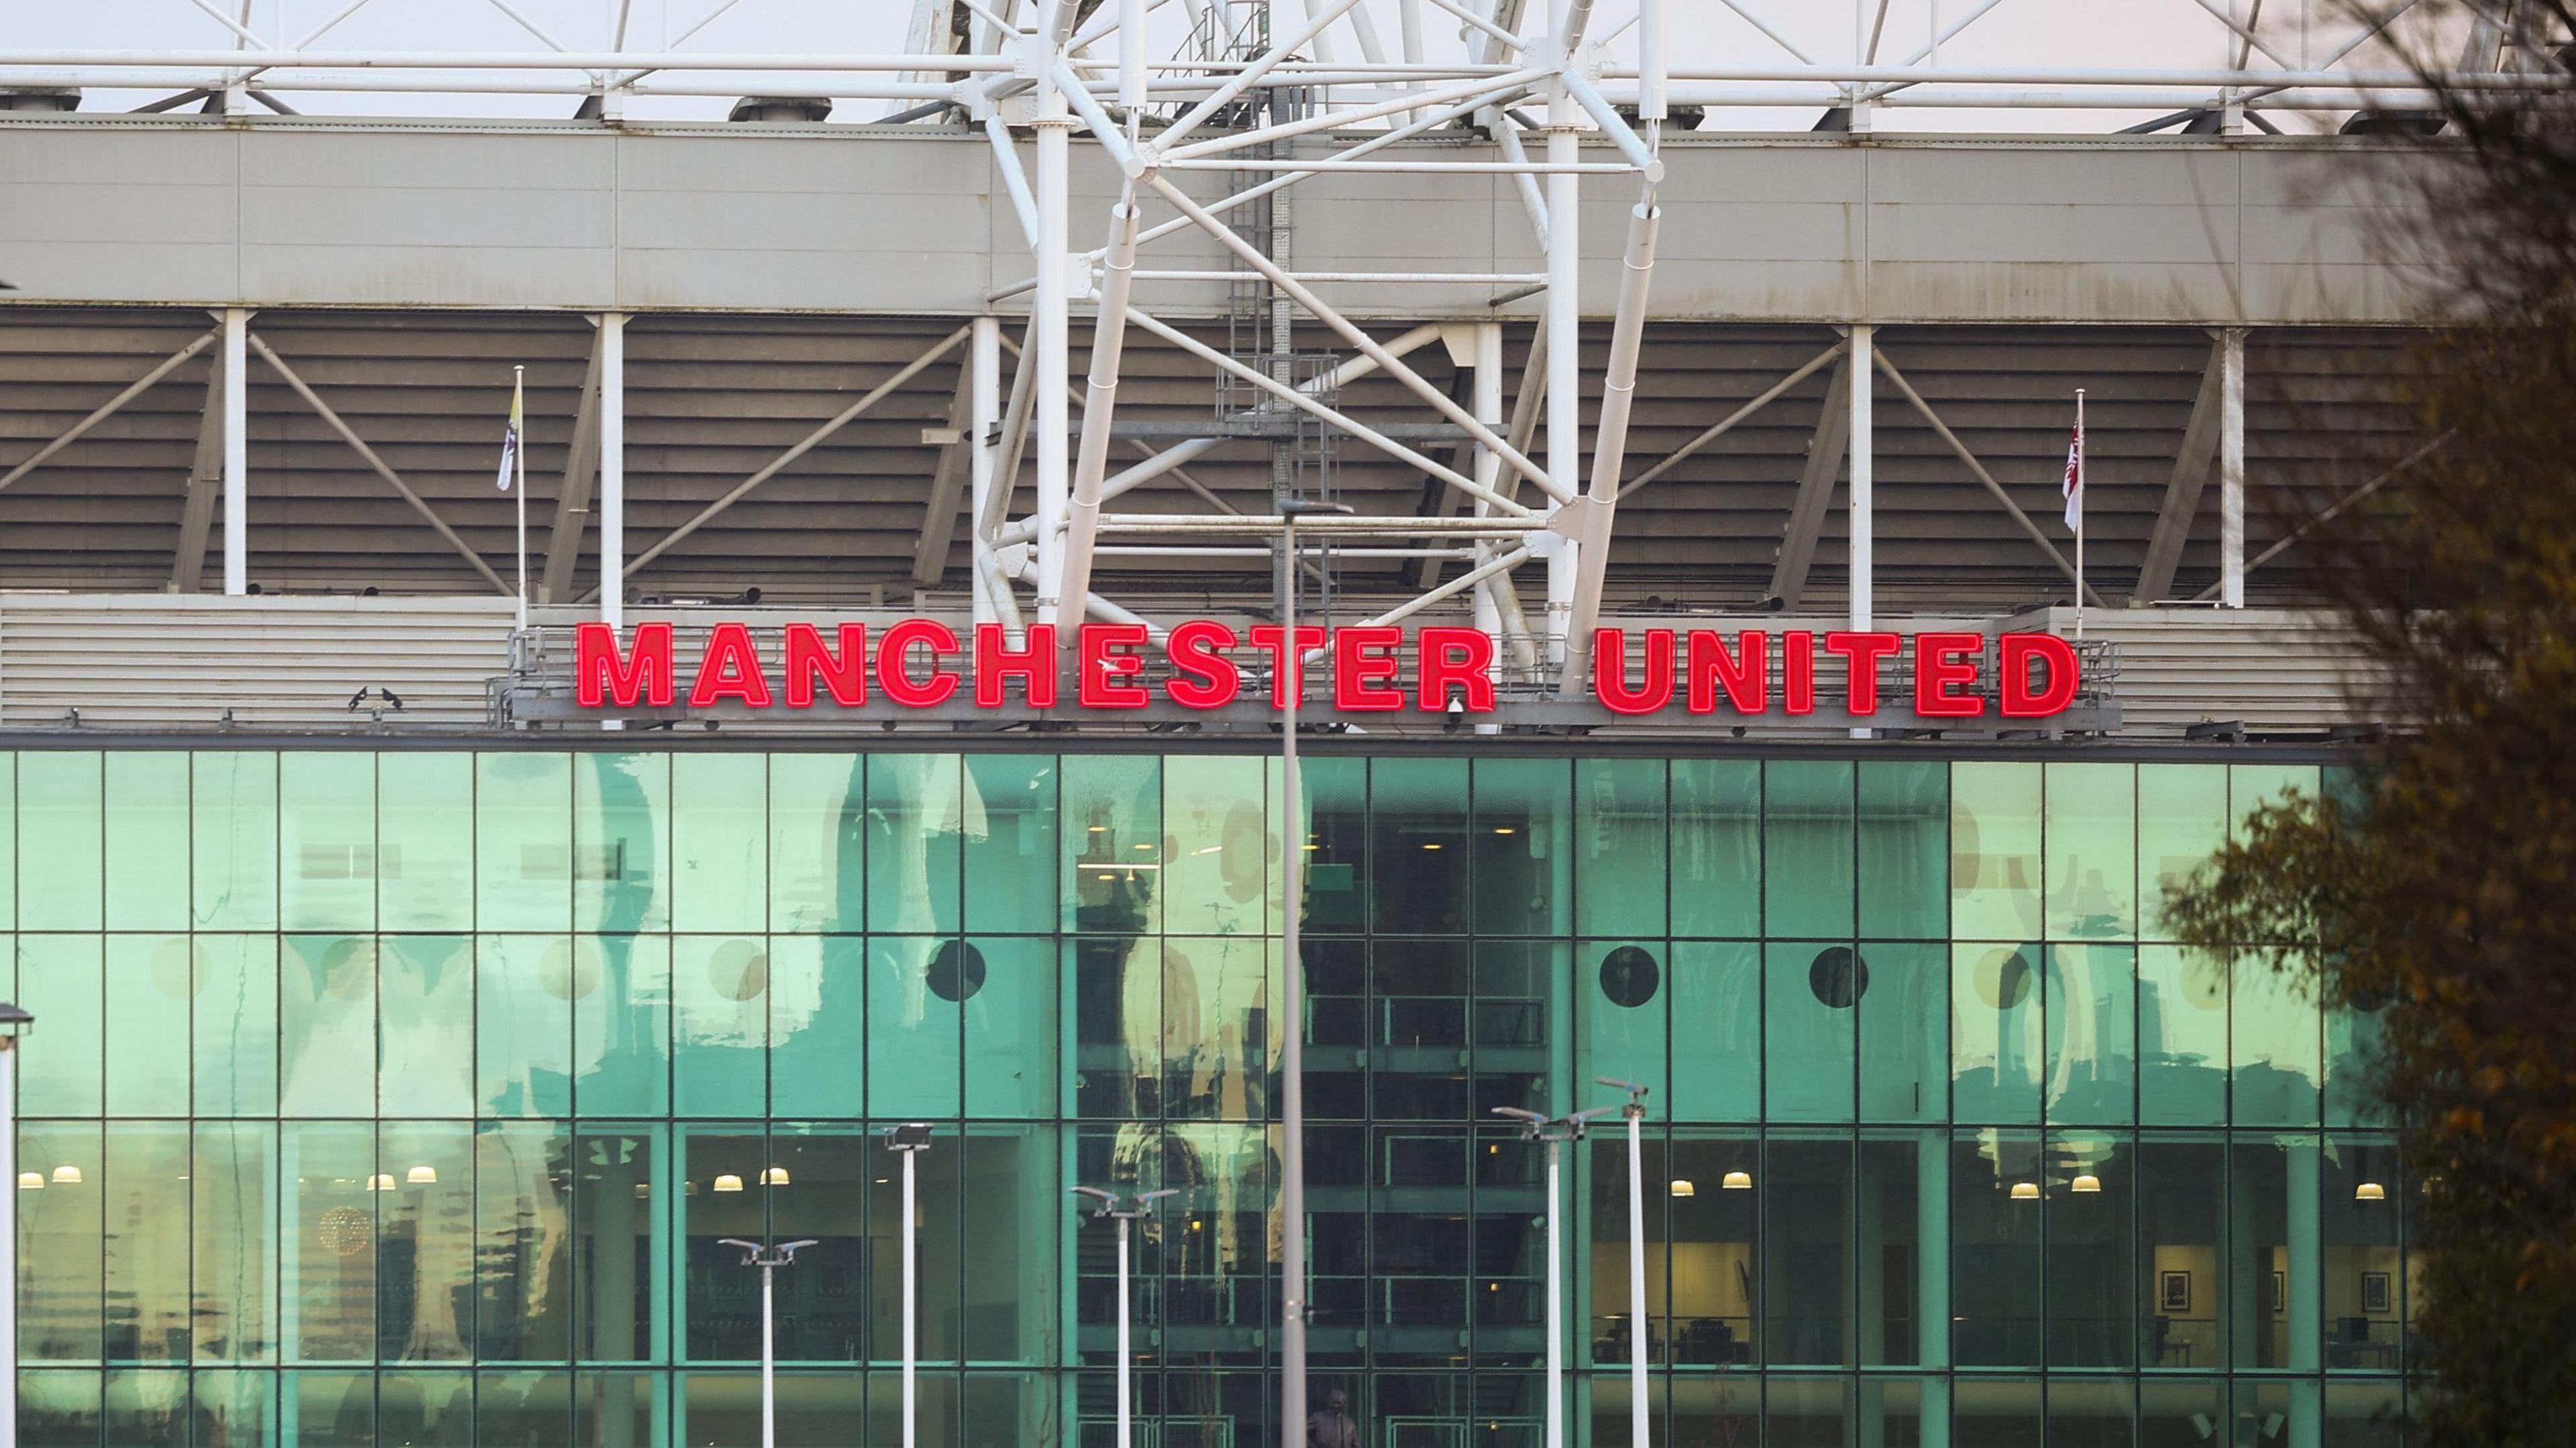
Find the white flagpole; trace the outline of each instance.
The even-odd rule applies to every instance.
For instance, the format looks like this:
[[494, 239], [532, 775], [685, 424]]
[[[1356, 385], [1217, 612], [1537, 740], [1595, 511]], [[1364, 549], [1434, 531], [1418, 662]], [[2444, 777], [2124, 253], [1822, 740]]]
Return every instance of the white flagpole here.
[[524, 417], [523, 406], [524, 365], [514, 366], [514, 420], [520, 430], [516, 451], [516, 487], [517, 575], [517, 627], [523, 631], [528, 627], [526, 492]]
[[2076, 475], [2075, 501], [2076, 523], [2075, 533], [2076, 553], [2075, 560], [2076, 582], [2074, 622], [2074, 636], [2078, 641], [2084, 638], [2085, 517], [2087, 498], [2085, 476], [2088, 465], [2085, 446], [2084, 407], [2085, 389], [2079, 388], [2076, 393], [2077, 409], [2075, 461]]

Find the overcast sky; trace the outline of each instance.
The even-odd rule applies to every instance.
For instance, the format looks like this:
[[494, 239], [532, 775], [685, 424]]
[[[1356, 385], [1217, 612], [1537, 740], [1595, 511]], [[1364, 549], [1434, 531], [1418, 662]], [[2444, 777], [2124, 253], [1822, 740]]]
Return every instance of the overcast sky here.
[[[2004, 64], [2134, 68], [2219, 65], [2230, 58], [2228, 32], [2197, 0], [2004, 0], [1939, 52], [1942, 65]], [[733, 0], [630, 0], [628, 48], [655, 50], [722, 8], [685, 46], [700, 51], [830, 53], [893, 52], [904, 48], [914, 0]], [[1740, 65], [1790, 61], [1789, 53], [1728, 7], [1738, 5], [1816, 62], [1843, 62], [1854, 56], [1854, 5], [1846, 0], [1669, 0], [1677, 64]], [[0, 45], [12, 49], [228, 48], [236, 37], [191, 0], [0, 0]], [[366, 0], [315, 49], [536, 50], [545, 45], [492, 0]], [[561, 116], [570, 110], [565, 97], [344, 94], [295, 100], [302, 110], [331, 113]], [[2340, 0], [2273, 0], [2260, 6], [2259, 35], [2285, 59], [2323, 58], [2352, 33]], [[1886, 127], [1921, 130], [2105, 130], [2135, 117], [2072, 111], [1997, 113], [1926, 109], [1890, 114]], [[568, 49], [607, 49], [620, 0], [507, 0], [508, 6]], [[1879, 61], [1901, 63], [1923, 46], [1935, 20], [1952, 25], [1984, 0], [1891, 0]], [[249, 0], [249, 30], [291, 44], [347, 8], [351, 0]], [[1817, 112], [1728, 109], [1711, 118], [1708, 130], [1804, 129]], [[639, 117], [722, 117], [727, 103], [719, 98], [640, 98], [629, 111]], [[1155, 14], [1155, 46], [1163, 55], [1179, 49], [1186, 21], [1182, 0], [1171, 0]], [[1422, 2], [1423, 26], [1433, 55], [1456, 53], [1458, 22]], [[1397, 44], [1399, 0], [1363, 0], [1389, 48]], [[1605, 33], [1633, 15], [1636, 0], [1600, 0], [1593, 33]], [[121, 109], [151, 98], [153, 92], [94, 93], [84, 109]], [[882, 102], [847, 102], [835, 119], [872, 119], [889, 108]], [[1358, 59], [1356, 36], [1346, 23], [1329, 34], [1340, 59]], [[1614, 57], [1634, 56], [1634, 29], [1614, 43]], [[1276, 0], [1281, 16], [1302, 16], [1302, 0]], [[205, 0], [208, 5], [238, 7], [244, 0]], [[2368, 49], [2350, 63], [2373, 63]]]

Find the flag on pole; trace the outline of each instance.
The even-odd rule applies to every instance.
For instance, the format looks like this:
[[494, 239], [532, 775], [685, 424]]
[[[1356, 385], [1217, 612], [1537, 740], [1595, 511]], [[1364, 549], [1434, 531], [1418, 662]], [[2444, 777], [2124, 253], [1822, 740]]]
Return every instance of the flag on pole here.
[[505, 492], [511, 489], [518, 464], [521, 446], [523, 393], [523, 383], [514, 383], [513, 401], [506, 428], [497, 480], [498, 489]]
[[2083, 507], [2082, 499], [2084, 431], [2079, 400], [2078, 418], [2071, 435], [2070, 447], [2062, 483], [2064, 502], [2064, 522], [2069, 529], [2080, 532]]

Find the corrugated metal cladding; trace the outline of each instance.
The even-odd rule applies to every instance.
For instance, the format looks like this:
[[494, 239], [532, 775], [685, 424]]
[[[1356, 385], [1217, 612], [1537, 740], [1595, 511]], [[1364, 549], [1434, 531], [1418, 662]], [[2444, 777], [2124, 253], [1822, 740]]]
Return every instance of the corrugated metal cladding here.
[[348, 729], [383, 721], [403, 728], [482, 725], [486, 716], [486, 682], [506, 669], [516, 604], [508, 600], [461, 598], [209, 598], [24, 595], [0, 597], [0, 727], [214, 730], [229, 721], [242, 729]]
[[[2111, 641], [2118, 649], [2118, 674], [2112, 690], [2122, 708], [2122, 735], [2172, 737], [2200, 725], [2240, 724], [2254, 734], [2356, 728], [2401, 723], [2410, 716], [2392, 703], [2383, 673], [2365, 661], [2351, 632], [2329, 615], [2307, 609], [2088, 609], [2083, 624], [2085, 638]], [[2074, 633], [2073, 609], [2056, 607], [2013, 620], [2014, 627], [2038, 626], [2065, 636]]]
[[[251, 328], [505, 579], [512, 573], [513, 503], [492, 482], [513, 363], [527, 366], [531, 574], [560, 546], [580, 546], [571, 598], [596, 587], [595, 534], [583, 513], [557, 535], [556, 516], [595, 329], [579, 314], [275, 311], [255, 314]], [[2108, 598], [2131, 593], [2184, 446], [2213, 341], [2199, 328], [2010, 325], [1884, 327], [1880, 351], [2041, 529], [2066, 548], [2057, 495], [2076, 388], [2087, 389], [2091, 437], [2090, 578]], [[644, 551], [962, 325], [959, 318], [639, 316], [628, 327], [629, 554]], [[824, 605], [910, 597], [921, 532], [960, 371], [953, 350], [629, 580], [639, 598], [764, 597]], [[172, 582], [213, 369], [211, 347], [0, 495], [0, 584], [87, 591], [159, 590]], [[255, 351], [249, 366], [250, 576], [266, 593], [490, 593], [490, 588]], [[1835, 366], [1826, 367], [1623, 501], [1612, 559], [1612, 602], [1743, 607], [1765, 594]], [[2411, 420], [2400, 399], [2414, 334], [2394, 329], [2260, 329], [2249, 339], [2249, 552], [2265, 549], [2324, 495], [2365, 480], [2409, 444]], [[1883, 609], [2013, 608], [2069, 599], [2070, 585], [1914, 407], [1882, 377], [1877, 390], [1877, 594]], [[213, 325], [204, 312], [130, 309], [0, 308], [0, 473], [14, 466]], [[1829, 327], [1687, 323], [1651, 327], [1627, 472], [1635, 478], [1836, 341]], [[1120, 500], [1133, 511], [1264, 510], [1270, 481], [1265, 444], [1239, 441]], [[1183, 424], [1213, 417], [1217, 389], [1202, 363], [1131, 333], [1119, 402], [1121, 423]], [[1266, 569], [1232, 560], [1162, 561], [1150, 575], [1114, 554], [1098, 565], [1104, 592], [1176, 600], [1266, 595]], [[1459, 509], [1418, 471], [1344, 437], [1335, 449], [1337, 487], [1365, 514]], [[2215, 580], [2217, 489], [2204, 491], [2167, 597], [2189, 598]], [[1828, 607], [1844, 590], [1845, 504], [1837, 484], [1803, 603]], [[1432, 414], [1390, 379], [1372, 376], [1346, 390], [1341, 405], [1371, 423], [1422, 423]], [[1411, 595], [1419, 563], [1345, 564], [1339, 587], [1355, 603]], [[2257, 601], [2310, 596], [2296, 547], [2250, 575]], [[1411, 355], [1428, 380], [1464, 396], [1466, 377], [1437, 343]], [[966, 554], [960, 527], [924, 589], [962, 593]], [[1584, 334], [1588, 423], [1608, 338], [1597, 326]], [[1529, 330], [1508, 330], [1506, 382], [1517, 388]], [[1160, 438], [1121, 440], [1112, 457], [1139, 461]], [[205, 557], [221, 558], [219, 516]], [[1032, 505], [1026, 470], [1016, 512]]]

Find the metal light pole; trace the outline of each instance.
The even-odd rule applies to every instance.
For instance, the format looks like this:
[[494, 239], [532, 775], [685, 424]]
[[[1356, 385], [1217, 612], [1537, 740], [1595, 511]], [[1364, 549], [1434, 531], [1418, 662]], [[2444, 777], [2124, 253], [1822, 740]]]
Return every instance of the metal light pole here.
[[17, 1419], [17, 1277], [16, 1246], [18, 1231], [15, 1203], [17, 1190], [15, 1077], [16, 1041], [31, 1029], [34, 1015], [11, 1003], [0, 1003], [0, 1445], [15, 1445]]
[[1304, 988], [1300, 935], [1302, 854], [1305, 841], [1297, 748], [1299, 707], [1304, 686], [1302, 653], [1297, 644], [1296, 599], [1302, 576], [1295, 526], [1302, 516], [1351, 513], [1349, 505], [1284, 497], [1277, 504], [1283, 525], [1277, 583], [1282, 630], [1281, 667], [1282, 733], [1283, 1039], [1281, 1061], [1282, 1178], [1280, 1191], [1282, 1288], [1281, 1321], [1281, 1448], [1305, 1448], [1307, 1329], [1302, 1064]]
[[1131, 1223], [1150, 1215], [1155, 1200], [1177, 1194], [1177, 1189], [1162, 1189], [1125, 1198], [1131, 1204], [1121, 1211], [1118, 1194], [1098, 1188], [1075, 1186], [1070, 1191], [1095, 1200], [1094, 1217], [1114, 1218], [1118, 1225], [1118, 1317], [1116, 1399], [1116, 1448], [1132, 1448], [1132, 1399], [1131, 1294]]
[[917, 1429], [917, 1262], [916, 1165], [919, 1154], [930, 1146], [931, 1126], [927, 1123], [905, 1123], [888, 1129], [885, 1144], [901, 1157], [902, 1344], [901, 1385], [903, 1448], [915, 1448]]
[[1648, 1086], [1607, 1077], [1595, 1077], [1595, 1083], [1626, 1091], [1630, 1097], [1621, 1110], [1627, 1124], [1629, 1258], [1628, 1269], [1631, 1316], [1630, 1374], [1632, 1399], [1632, 1448], [1649, 1448], [1647, 1359], [1651, 1340], [1645, 1288], [1642, 1135]]
[[774, 1371], [774, 1269], [791, 1264], [798, 1249], [819, 1244], [815, 1239], [803, 1239], [771, 1247], [741, 1239], [720, 1239], [720, 1244], [737, 1246], [745, 1252], [743, 1265], [760, 1268], [762, 1284], [762, 1359], [761, 1370], [762, 1448], [776, 1448]]
[[1560, 1242], [1562, 1151], [1565, 1142], [1583, 1139], [1591, 1119], [1613, 1108], [1596, 1108], [1552, 1118], [1519, 1108], [1495, 1107], [1494, 1113], [1521, 1122], [1523, 1140], [1546, 1143], [1546, 1193], [1545, 1246], [1547, 1261], [1546, 1294], [1546, 1430], [1543, 1448], [1564, 1448], [1564, 1352], [1562, 1254]]

